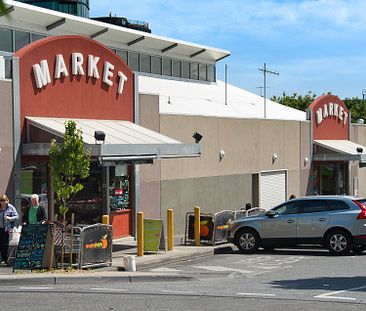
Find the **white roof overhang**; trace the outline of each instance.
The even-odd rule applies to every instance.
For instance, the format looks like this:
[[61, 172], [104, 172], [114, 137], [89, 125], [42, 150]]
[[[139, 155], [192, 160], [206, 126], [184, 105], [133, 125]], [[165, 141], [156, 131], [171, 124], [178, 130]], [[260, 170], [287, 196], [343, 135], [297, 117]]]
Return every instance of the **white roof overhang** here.
[[325, 148], [326, 152], [318, 152], [314, 155], [313, 159], [317, 161], [359, 161], [363, 164], [366, 164], [366, 146], [346, 140], [314, 140], [314, 145], [320, 147]]
[[[146, 50], [154, 51], [168, 55], [176, 55], [194, 60], [212, 63], [217, 61], [230, 55], [229, 51], [224, 50], [201, 45], [156, 35], [140, 31], [72, 15], [59, 12], [15, 1], [8, 0], [4, 0], [6, 7], [11, 9], [9, 15], [10, 18], [0, 16], [2, 23], [12, 25], [12, 21], [20, 28], [32, 25], [32, 30], [47, 33], [51, 35], [68, 35], [72, 34], [90, 37], [106, 45], [112, 45], [116, 47], [123, 46], [126, 48], [134, 42], [133, 47], [141, 51]], [[143, 36], [143, 40], [136, 41]]]
[[[59, 137], [63, 137], [65, 129], [65, 122], [69, 120], [75, 121], [77, 128], [81, 130], [86, 149], [91, 150], [92, 156], [97, 158], [103, 163], [113, 162], [136, 163], [150, 163], [155, 159], [174, 158], [197, 157], [201, 156], [201, 144], [184, 144], [176, 140], [133, 123], [129, 121], [109, 120], [80, 119], [60, 118], [32, 117], [26, 117], [27, 134], [31, 130], [31, 126], [35, 127]], [[50, 144], [46, 143], [22, 143], [22, 154], [28, 156], [48, 156], [49, 152]], [[104, 143], [98, 143], [94, 137], [95, 131], [102, 131], [105, 135]]]

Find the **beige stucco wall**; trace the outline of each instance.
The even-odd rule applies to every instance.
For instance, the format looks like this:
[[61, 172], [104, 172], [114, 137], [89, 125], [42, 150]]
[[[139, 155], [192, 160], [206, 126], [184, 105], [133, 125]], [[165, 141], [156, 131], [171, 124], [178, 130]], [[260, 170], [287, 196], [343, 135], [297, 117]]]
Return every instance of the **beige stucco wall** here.
[[[160, 201], [160, 161], [157, 161], [153, 164], [148, 164], [140, 165], [140, 211], [143, 211], [146, 218], [161, 218]], [[139, 118], [138, 123], [143, 126], [152, 130], [159, 132], [160, 128], [159, 111], [159, 100], [158, 96], [141, 94], [139, 97]]]
[[[175, 213], [176, 225], [176, 234], [184, 234], [184, 221], [186, 212], [193, 210], [193, 206], [197, 205], [201, 207], [202, 212], [214, 212], [226, 209], [235, 210], [252, 201], [252, 174], [261, 171], [287, 169], [288, 173], [288, 194], [293, 193], [298, 196], [307, 194], [307, 180], [309, 176], [310, 163], [304, 163], [305, 156], [310, 157], [309, 122], [271, 120], [247, 119], [236, 119], [193, 116], [160, 115], [160, 132], [186, 143], [193, 143], [192, 134], [196, 131], [203, 135], [201, 142], [203, 148], [201, 158], [161, 161], [161, 207], [162, 215], [165, 215], [166, 209], [173, 208]], [[219, 155], [220, 150], [225, 150], [225, 156], [220, 162]], [[276, 152], [278, 159], [273, 163], [272, 156]]]
[[13, 121], [12, 112], [12, 81], [0, 80], [0, 122], [1, 126], [0, 143], [0, 149], [0, 193], [6, 193], [10, 198], [14, 198], [14, 189], [12, 179], [13, 157], [13, 126], [12, 119]]
[[[353, 175], [353, 176], [358, 177], [358, 194], [361, 196], [366, 196], [366, 167], [360, 168], [358, 166], [358, 162], [352, 163], [351, 161], [350, 165]], [[358, 143], [364, 146], [366, 146], [366, 125], [364, 124], [352, 124], [351, 129], [351, 141], [357, 142]]]

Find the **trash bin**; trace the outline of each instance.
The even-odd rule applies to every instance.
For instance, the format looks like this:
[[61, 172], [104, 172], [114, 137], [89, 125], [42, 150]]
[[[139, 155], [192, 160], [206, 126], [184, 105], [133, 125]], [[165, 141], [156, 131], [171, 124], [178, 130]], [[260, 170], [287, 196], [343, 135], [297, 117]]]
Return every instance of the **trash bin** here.
[[124, 263], [124, 267], [126, 272], [127, 271], [136, 272], [136, 265], [135, 256], [125, 256], [123, 257]]

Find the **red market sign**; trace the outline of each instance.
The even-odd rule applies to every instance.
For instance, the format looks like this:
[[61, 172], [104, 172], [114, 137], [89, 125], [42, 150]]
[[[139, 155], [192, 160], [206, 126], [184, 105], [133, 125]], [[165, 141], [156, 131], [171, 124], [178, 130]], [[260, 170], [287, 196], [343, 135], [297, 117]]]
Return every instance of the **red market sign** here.
[[336, 96], [332, 95], [324, 95], [315, 99], [313, 103], [309, 107], [312, 114], [313, 140], [349, 140], [349, 113], [347, 108], [343, 101]]
[[22, 138], [25, 138], [24, 120], [26, 116], [52, 117], [90, 119], [127, 120], [133, 122], [134, 77], [132, 72], [119, 56], [105, 46], [94, 40], [80, 36], [56, 36], [45, 38], [32, 43], [24, 47], [15, 53], [15, 57], [19, 58], [19, 77], [21, 122]]

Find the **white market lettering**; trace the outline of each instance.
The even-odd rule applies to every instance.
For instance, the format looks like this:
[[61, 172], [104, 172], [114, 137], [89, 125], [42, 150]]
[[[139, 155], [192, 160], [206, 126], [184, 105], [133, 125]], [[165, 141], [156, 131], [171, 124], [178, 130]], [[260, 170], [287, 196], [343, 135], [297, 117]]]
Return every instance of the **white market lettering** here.
[[[37, 89], [39, 89], [51, 83], [51, 77], [48, 62], [45, 58], [38, 64], [34, 64], [32, 67]], [[71, 74], [75, 76], [81, 76], [85, 75], [84, 66], [84, 55], [76, 52], [71, 54]], [[54, 75], [54, 79], [58, 79], [69, 76], [69, 72], [62, 54], [57, 54], [55, 60]], [[100, 79], [99, 71], [97, 65], [100, 59], [100, 57], [92, 55], [88, 55], [86, 70], [88, 76], [96, 79]], [[115, 66], [106, 60], [103, 65], [102, 81], [109, 86], [113, 85], [112, 79], [114, 75], [114, 70]], [[122, 95], [125, 82], [129, 79], [121, 71], [117, 71], [118, 83], [117, 93]]]
[[329, 117], [334, 117], [338, 118], [339, 121], [343, 122], [344, 126], [347, 122], [348, 118], [348, 114], [344, 109], [343, 107], [338, 104], [334, 103], [327, 103], [329, 104], [325, 104], [316, 111], [316, 122], [318, 126], [325, 119]]

